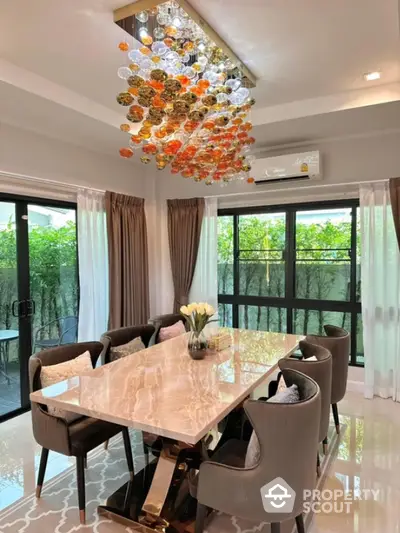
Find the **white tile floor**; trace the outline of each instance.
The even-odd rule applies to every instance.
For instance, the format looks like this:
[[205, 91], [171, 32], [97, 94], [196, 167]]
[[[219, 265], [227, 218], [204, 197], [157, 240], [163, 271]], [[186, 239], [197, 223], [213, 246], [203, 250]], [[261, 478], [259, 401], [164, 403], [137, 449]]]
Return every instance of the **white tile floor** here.
[[[339, 406], [341, 422], [346, 424], [347, 428], [339, 448], [338, 455], [331, 468], [324, 488], [350, 490], [373, 489], [377, 492], [375, 498], [352, 503], [348, 513], [334, 513], [326, 512], [316, 515], [311, 533], [396, 533], [400, 531], [400, 405], [388, 400], [376, 399], [372, 401], [364, 400], [360, 394], [348, 393], [345, 399]], [[21, 498], [33, 494], [41, 449], [35, 444], [31, 429], [30, 412], [0, 425], [0, 510], [15, 503]], [[64, 471], [74, 464], [74, 460], [51, 452], [46, 475], [46, 481]]]

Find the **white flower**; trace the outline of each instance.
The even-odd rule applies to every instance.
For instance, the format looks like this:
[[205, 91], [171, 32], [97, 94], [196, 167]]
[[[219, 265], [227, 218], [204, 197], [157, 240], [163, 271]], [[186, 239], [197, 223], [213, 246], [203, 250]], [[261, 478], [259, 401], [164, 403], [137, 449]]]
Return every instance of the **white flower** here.
[[191, 314], [187, 306], [181, 306], [180, 311], [183, 315], [189, 316]]
[[202, 303], [198, 303], [196, 309], [197, 313], [202, 315], [205, 314], [206, 314], [206, 305], [208, 304]]
[[205, 306], [205, 311], [208, 316], [213, 316], [215, 313], [215, 309], [210, 304], [206, 303]]
[[192, 303], [187, 306], [188, 314], [189, 315], [191, 315], [196, 309], [197, 305], [196, 303]]

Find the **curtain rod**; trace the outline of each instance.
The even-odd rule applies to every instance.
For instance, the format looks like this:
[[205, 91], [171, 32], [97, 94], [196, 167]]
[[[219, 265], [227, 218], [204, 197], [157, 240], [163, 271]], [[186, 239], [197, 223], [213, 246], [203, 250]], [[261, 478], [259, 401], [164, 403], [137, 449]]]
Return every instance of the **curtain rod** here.
[[204, 196], [204, 198], [233, 197], [240, 196], [248, 196], [263, 193], [273, 193], [278, 192], [285, 193], [289, 191], [301, 191], [311, 189], [322, 188], [358, 185], [380, 183], [389, 181], [389, 179], [381, 179], [383, 180], [361, 181], [349, 182], [314, 185], [276, 189], [269, 189], [245, 192], [239, 192], [217, 195], [219, 194]]
[[39, 182], [51, 185], [56, 185], [73, 190], [83, 189], [96, 191], [97, 192], [105, 192], [105, 190], [95, 188], [86, 186], [80, 185], [64, 182], [52, 180], [50, 179], [42, 178], [20, 174], [0, 171], [0, 176], [5, 177], [11, 178], [15, 178], [21, 180], [36, 182]]

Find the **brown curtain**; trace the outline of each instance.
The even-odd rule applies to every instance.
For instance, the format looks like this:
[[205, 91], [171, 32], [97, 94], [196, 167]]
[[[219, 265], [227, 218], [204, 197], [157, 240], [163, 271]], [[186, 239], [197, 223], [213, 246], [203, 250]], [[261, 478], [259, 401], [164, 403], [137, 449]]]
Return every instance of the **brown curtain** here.
[[169, 243], [174, 290], [174, 312], [178, 312], [181, 305], [186, 305], [188, 302], [189, 293], [192, 282], [195, 269], [198, 251], [205, 203], [203, 198], [194, 198], [190, 199], [183, 199], [167, 200], [168, 208], [168, 225]]
[[394, 220], [395, 228], [399, 247], [400, 249], [400, 178], [391, 178], [389, 181], [390, 196], [393, 216]]
[[110, 307], [109, 328], [111, 329], [127, 326], [146, 324], [149, 317], [149, 289], [147, 232], [144, 205], [144, 199], [124, 195], [107, 191], [105, 196], [106, 204], [108, 247], [109, 271], [109, 297]]

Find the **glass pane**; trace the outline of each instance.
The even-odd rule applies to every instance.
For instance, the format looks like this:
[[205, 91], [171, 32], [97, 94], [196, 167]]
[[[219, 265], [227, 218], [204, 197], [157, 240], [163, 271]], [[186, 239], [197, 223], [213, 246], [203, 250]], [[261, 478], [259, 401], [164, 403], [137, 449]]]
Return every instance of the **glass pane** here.
[[343, 208], [339, 209], [328, 209], [296, 212], [296, 298], [330, 300], [348, 301], [350, 297], [350, 262], [351, 240], [351, 208]]
[[286, 332], [286, 309], [273, 307], [242, 305], [239, 308], [239, 328], [244, 329], [259, 330], [277, 332]]
[[285, 213], [268, 213], [270, 214], [243, 215], [239, 216], [239, 277], [240, 295], [284, 297], [285, 292], [285, 262], [284, 258], [286, 217]]
[[221, 304], [221, 302], [218, 306], [218, 311], [219, 323], [220, 327], [232, 327], [232, 305], [230, 304]]
[[234, 248], [233, 227], [233, 216], [220, 216], [218, 219], [218, 294], [233, 294], [233, 252]]
[[293, 310], [294, 328], [294, 333], [304, 335], [308, 334], [325, 335], [323, 327], [326, 324], [338, 326], [350, 331], [351, 323], [351, 314], [349, 313], [326, 311], [295, 309]]
[[78, 288], [76, 226], [76, 210], [60, 207], [28, 205], [29, 246], [31, 298], [35, 303], [35, 312], [32, 325], [33, 341], [33, 351], [39, 351], [49, 346], [77, 342]]
[[0, 417], [21, 407], [20, 386], [20, 371], [18, 329], [18, 318], [13, 316], [13, 302], [16, 302], [14, 308], [17, 313], [16, 304], [18, 300], [17, 273], [16, 233], [15, 216], [15, 203], [0, 202]]
[[364, 356], [363, 333], [363, 328], [362, 315], [358, 313], [357, 317], [357, 321], [356, 344], [356, 360], [357, 364], [364, 364]]

